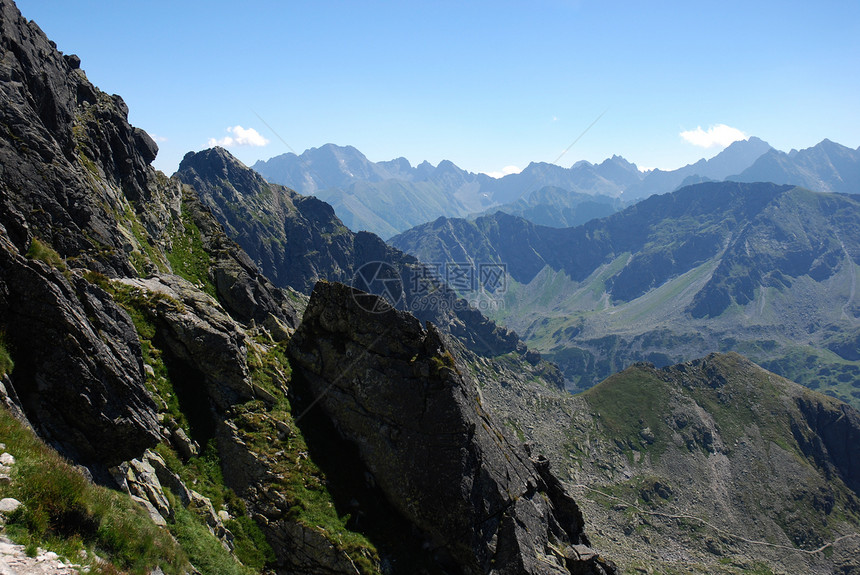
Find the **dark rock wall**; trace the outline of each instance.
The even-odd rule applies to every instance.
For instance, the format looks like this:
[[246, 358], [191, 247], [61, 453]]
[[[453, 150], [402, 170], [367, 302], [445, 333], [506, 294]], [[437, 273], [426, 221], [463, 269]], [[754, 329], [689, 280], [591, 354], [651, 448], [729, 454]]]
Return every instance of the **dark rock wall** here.
[[[439, 332], [430, 324], [425, 331], [416, 317], [393, 310], [373, 314], [365, 298], [376, 298], [340, 284], [321, 282], [315, 287], [302, 324], [290, 343], [291, 362], [298, 377], [296, 384], [328, 415], [344, 437], [357, 445], [361, 458], [374, 479], [400, 513], [429, 536], [466, 573], [569, 573], [563, 549], [587, 543], [580, 511], [549, 472], [545, 460], [535, 463], [492, 419], [479, 402], [476, 383], [464, 375], [468, 369], [454, 358]], [[594, 559], [583, 572], [598, 572], [609, 567]]]

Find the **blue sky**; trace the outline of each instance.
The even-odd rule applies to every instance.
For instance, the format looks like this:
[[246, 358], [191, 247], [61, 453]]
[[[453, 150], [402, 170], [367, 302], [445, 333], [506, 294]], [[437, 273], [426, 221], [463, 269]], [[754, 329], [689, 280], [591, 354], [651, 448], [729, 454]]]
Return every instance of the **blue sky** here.
[[565, 0], [472, 2], [196, 1], [166, 2], [18, 0], [23, 16], [35, 20], [64, 53], [77, 53], [90, 80], [106, 92], [120, 94], [129, 105], [131, 122], [153, 134], [161, 148], [155, 166], [172, 174], [184, 154], [230, 137], [227, 148], [246, 163], [329, 143], [355, 146], [375, 162], [404, 156], [414, 164], [448, 159], [470, 171], [499, 172], [508, 166], [523, 168], [531, 161], [554, 161], [599, 116], [599, 120], [556, 162], [566, 167], [581, 159], [597, 162], [617, 153], [643, 167], [673, 169], [720, 152], [721, 146], [702, 147], [708, 136], [682, 138], [681, 133], [722, 126], [716, 133], [754, 135], [783, 150], [810, 147], [826, 137], [853, 148], [860, 146], [860, 2], [658, 2], [600, 2]]

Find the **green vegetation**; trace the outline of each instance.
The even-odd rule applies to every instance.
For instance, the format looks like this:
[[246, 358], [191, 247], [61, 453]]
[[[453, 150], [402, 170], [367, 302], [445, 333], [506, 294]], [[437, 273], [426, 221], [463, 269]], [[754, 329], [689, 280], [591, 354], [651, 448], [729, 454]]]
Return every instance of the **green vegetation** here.
[[[179, 475], [184, 482], [209, 499], [216, 510], [227, 506], [236, 519], [234, 523], [238, 530], [233, 532], [237, 556], [244, 565], [257, 571], [263, 568], [266, 562], [274, 559], [273, 553], [256, 523], [245, 515], [244, 503], [224, 484], [220, 459], [214, 440], [209, 440], [200, 455], [184, 462], [169, 445], [162, 443], [155, 450], [165, 461], [170, 469]], [[156, 309], [160, 304], [174, 307], [183, 305], [167, 295], [144, 291], [118, 282], [112, 282], [99, 274], [88, 272], [86, 278], [107, 290], [130, 315], [139, 337], [144, 362], [153, 369], [147, 376], [147, 385], [153, 395], [159, 398], [162, 412], [167, 416], [167, 420], [180, 427], [190, 436], [195, 436], [188, 414], [183, 410], [166, 364], [163, 351], [156, 342]], [[241, 573], [237, 564], [194, 514], [185, 510], [177, 514], [175, 525], [170, 526], [171, 531], [183, 545], [195, 566], [205, 573]], [[215, 562], [209, 571], [206, 566], [211, 562]]]
[[781, 349], [782, 353], [775, 357], [771, 354], [759, 356], [751, 352], [748, 357], [766, 369], [785, 375], [793, 381], [851, 404], [856, 408], [860, 407], [860, 393], [854, 384], [860, 381], [860, 361], [845, 359], [829, 350], [808, 346], [787, 346]]
[[226, 521], [224, 526], [234, 534], [234, 551], [237, 558], [245, 565], [255, 571], [261, 571], [267, 563], [273, 563], [276, 559], [275, 554], [258, 525], [248, 515], [242, 515], [236, 518]]
[[24, 504], [11, 517], [6, 532], [15, 540], [24, 544], [32, 551], [38, 546], [52, 550], [76, 562], [81, 560], [79, 552], [86, 549], [90, 558], [97, 555], [107, 560], [106, 564], [95, 563], [90, 567], [97, 573], [116, 573], [118, 569], [141, 575], [159, 567], [167, 574], [183, 573], [189, 568], [186, 554], [167, 533], [154, 524], [144, 510], [126, 495], [90, 484], [84, 476], [38, 439], [30, 429], [26, 428], [5, 409], [0, 409], [0, 439], [16, 459], [9, 484], [0, 484], [0, 497], [14, 497]]
[[159, 271], [163, 272], [167, 271], [166, 263], [164, 262], [164, 258], [159, 251], [154, 248], [150, 240], [149, 235], [145, 228], [136, 214], [131, 204], [126, 204], [125, 212], [121, 214], [117, 214], [117, 220], [125, 225], [131, 233], [136, 241], [136, 247], [129, 255], [132, 264], [140, 275], [145, 275], [149, 272], [149, 268], [154, 265]]
[[26, 254], [28, 258], [39, 260], [53, 267], [65, 270], [65, 265], [62, 257], [48, 244], [35, 237], [34, 236]]
[[435, 376], [443, 376], [446, 374], [447, 370], [459, 372], [456, 366], [456, 363], [450, 351], [444, 350], [441, 355], [431, 357], [431, 373]]
[[247, 444], [249, 449], [265, 460], [270, 468], [269, 475], [276, 478], [270, 487], [283, 495], [289, 507], [288, 517], [323, 535], [337, 548], [345, 552], [363, 574], [377, 573], [378, 555], [375, 547], [367, 537], [350, 529], [351, 514], [339, 514], [325, 474], [309, 456], [309, 448], [302, 432], [292, 417], [292, 408], [283, 388], [291, 371], [283, 351], [283, 344], [266, 346], [259, 341], [249, 347], [249, 364], [253, 381], [275, 401], [254, 400], [233, 408], [232, 421], [237, 425], [240, 438]]
[[209, 277], [211, 259], [203, 245], [201, 234], [184, 202], [183, 201], [181, 217], [182, 230], [177, 230], [172, 239], [172, 247], [166, 254], [174, 273], [198, 286], [211, 296], [216, 297], [216, 290]]
[[668, 412], [667, 400], [669, 392], [669, 386], [653, 373], [642, 369], [631, 369], [613, 376], [582, 394], [596, 415], [596, 420], [606, 436], [613, 438], [616, 444], [632, 458], [632, 451], [648, 451], [657, 457], [665, 450], [667, 438], [663, 420]]
[[209, 531], [206, 526], [202, 524], [197, 516], [185, 508], [176, 501], [175, 497], [171, 497], [171, 504], [175, 512], [175, 522], [169, 525], [170, 532], [174, 535], [188, 555], [193, 565], [204, 575], [248, 575], [252, 573], [251, 569], [238, 563], [233, 557]]
[[14, 368], [14, 362], [8, 349], [5, 338], [5, 334], [0, 330], [0, 377], [11, 373]]

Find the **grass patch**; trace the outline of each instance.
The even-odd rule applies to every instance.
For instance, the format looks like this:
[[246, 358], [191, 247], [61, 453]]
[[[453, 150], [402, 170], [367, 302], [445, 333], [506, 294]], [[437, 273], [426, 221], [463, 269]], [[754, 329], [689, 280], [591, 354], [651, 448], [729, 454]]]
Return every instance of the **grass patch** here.
[[217, 297], [215, 288], [209, 277], [211, 262], [210, 256], [204, 248], [200, 231], [194, 222], [190, 212], [183, 201], [181, 213], [182, 232], [176, 231], [173, 236], [171, 249], [165, 253], [174, 273], [198, 286], [211, 296]]
[[14, 368], [14, 362], [7, 346], [5, 339], [5, 333], [0, 330], [0, 377], [4, 376], [12, 372]]
[[249, 516], [243, 515], [225, 522], [225, 527], [234, 534], [234, 551], [236, 556], [243, 564], [256, 571], [262, 570], [267, 563], [273, 563], [276, 559], [275, 554], [258, 525]]
[[62, 270], [66, 269], [65, 263], [59, 253], [48, 244], [35, 237], [31, 241], [26, 256], [29, 258], [39, 260], [51, 266]]
[[10, 517], [6, 533], [33, 552], [37, 546], [52, 550], [71, 560], [80, 561], [79, 551], [86, 549], [91, 557], [96, 554], [107, 560], [107, 564], [91, 566], [98, 573], [115, 573], [119, 570], [137, 574], [148, 573], [159, 566], [168, 575], [186, 572], [189, 566], [186, 554], [168, 534], [154, 524], [142, 508], [125, 495], [89, 483], [81, 473], [43, 443], [5, 409], [0, 409], [0, 440], [6, 444], [6, 450], [16, 457], [9, 484], [0, 486], [0, 496], [17, 498], [24, 505]]
[[[663, 422], [668, 410], [667, 401], [669, 394], [668, 386], [655, 374], [643, 369], [629, 369], [612, 376], [582, 394], [597, 416], [598, 425], [604, 428], [600, 431], [607, 437], [614, 439], [616, 444], [631, 457], [633, 449], [658, 455], [665, 450], [667, 440]], [[642, 433], [647, 427], [651, 435]]]
[[254, 572], [247, 567], [240, 564], [232, 556], [198, 519], [193, 513], [177, 503], [175, 499], [171, 497], [171, 505], [175, 511], [175, 522], [169, 526], [170, 532], [174, 535], [188, 555], [191, 562], [203, 575], [250, 575]]
[[249, 347], [248, 357], [252, 381], [275, 398], [275, 402], [255, 400], [233, 407], [231, 419], [238, 429], [239, 436], [248, 446], [250, 450], [263, 458], [269, 467], [269, 476], [275, 478], [269, 487], [283, 495], [289, 506], [288, 518], [322, 534], [337, 548], [347, 554], [363, 575], [378, 573], [379, 558], [375, 547], [367, 537], [351, 528], [352, 518], [350, 514], [339, 512], [326, 475], [309, 455], [310, 450], [302, 431], [293, 420], [292, 407], [286, 395], [286, 387], [292, 370], [283, 352], [283, 344], [267, 346], [255, 341]]

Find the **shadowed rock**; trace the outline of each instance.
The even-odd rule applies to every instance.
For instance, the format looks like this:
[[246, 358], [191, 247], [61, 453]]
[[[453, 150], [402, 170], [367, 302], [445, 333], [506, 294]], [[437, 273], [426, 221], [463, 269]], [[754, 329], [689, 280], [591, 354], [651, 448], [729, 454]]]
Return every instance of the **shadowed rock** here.
[[449, 352], [442, 335], [430, 323], [425, 331], [416, 317], [394, 310], [372, 314], [367, 294], [340, 284], [320, 282], [315, 288], [302, 323], [288, 348], [298, 381], [345, 437], [356, 444], [363, 462], [393, 506], [444, 551], [463, 573], [607, 573], [615, 569], [595, 553], [565, 553], [567, 546], [588, 544], [578, 507], [549, 472], [546, 460], [533, 461], [493, 420], [481, 406], [476, 384]]

